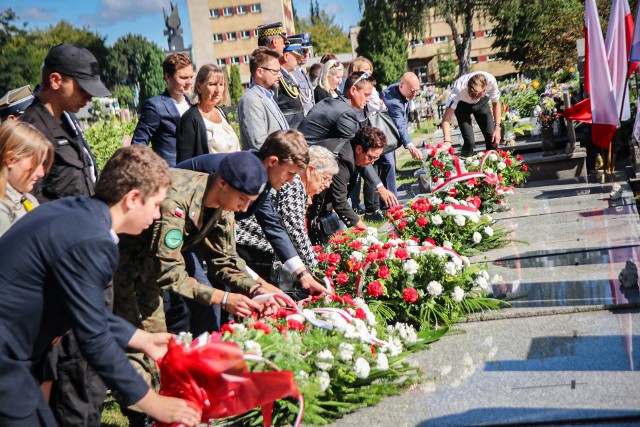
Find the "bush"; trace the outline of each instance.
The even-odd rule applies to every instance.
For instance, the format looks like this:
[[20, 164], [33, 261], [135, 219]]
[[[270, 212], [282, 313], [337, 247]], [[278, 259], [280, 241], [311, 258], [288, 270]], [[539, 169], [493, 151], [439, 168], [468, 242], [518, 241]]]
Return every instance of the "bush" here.
[[125, 135], [132, 136], [136, 126], [136, 122], [134, 121], [124, 123], [117, 119], [109, 121], [101, 121], [90, 126], [84, 134], [96, 159], [99, 172], [103, 168], [106, 162], [113, 154], [117, 149], [121, 147], [122, 140]]

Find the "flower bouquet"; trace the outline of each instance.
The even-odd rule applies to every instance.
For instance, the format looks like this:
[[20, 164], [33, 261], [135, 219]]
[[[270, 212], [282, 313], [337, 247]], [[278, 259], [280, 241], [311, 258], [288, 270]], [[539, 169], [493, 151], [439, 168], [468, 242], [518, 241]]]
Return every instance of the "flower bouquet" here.
[[500, 183], [505, 187], [513, 187], [525, 183], [529, 174], [528, 167], [524, 162], [520, 154], [514, 156], [511, 152], [499, 149], [487, 153], [481, 152], [465, 159], [465, 166], [470, 171], [480, 171], [491, 172], [496, 171], [500, 176]]
[[549, 129], [553, 128], [553, 125], [559, 117], [555, 99], [553, 96], [543, 95], [541, 98], [539, 106], [536, 110], [534, 110], [538, 121], [543, 129]]

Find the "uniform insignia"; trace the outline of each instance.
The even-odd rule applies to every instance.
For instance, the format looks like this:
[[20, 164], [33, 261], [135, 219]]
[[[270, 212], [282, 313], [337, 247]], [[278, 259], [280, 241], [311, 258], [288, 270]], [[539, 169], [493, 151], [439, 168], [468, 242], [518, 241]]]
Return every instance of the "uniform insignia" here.
[[182, 244], [183, 240], [183, 235], [181, 231], [177, 229], [170, 229], [165, 236], [164, 242], [167, 247], [171, 249], [176, 249]]
[[266, 186], [266, 183], [263, 183], [259, 190], [259, 194], [261, 194], [264, 190]]
[[176, 206], [175, 212], [174, 212], [176, 217], [181, 218], [183, 217], [184, 213], [184, 212], [181, 208], [177, 207]]

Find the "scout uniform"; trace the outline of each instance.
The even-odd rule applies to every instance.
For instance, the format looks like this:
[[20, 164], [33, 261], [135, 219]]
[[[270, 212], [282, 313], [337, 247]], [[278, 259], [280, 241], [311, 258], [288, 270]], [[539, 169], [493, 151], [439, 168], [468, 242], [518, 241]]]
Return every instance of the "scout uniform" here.
[[[279, 80], [280, 84], [275, 90], [275, 97], [277, 104], [289, 125], [290, 129], [297, 129], [300, 123], [304, 120], [305, 114], [304, 107], [300, 95], [299, 85], [296, 80], [285, 68], [281, 67], [280, 71], [282, 75]], [[284, 52], [290, 52], [301, 57], [301, 39], [288, 38], [289, 45], [284, 48]]]
[[6, 232], [12, 224], [22, 217], [28, 212], [38, 205], [37, 199], [28, 193], [22, 194], [7, 183], [5, 192], [6, 200], [0, 199], [0, 236]]

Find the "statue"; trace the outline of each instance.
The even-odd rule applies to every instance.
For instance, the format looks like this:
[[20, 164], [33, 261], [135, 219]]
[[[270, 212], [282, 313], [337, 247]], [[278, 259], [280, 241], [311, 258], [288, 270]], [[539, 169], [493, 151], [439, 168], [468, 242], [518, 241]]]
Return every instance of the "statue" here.
[[164, 30], [164, 35], [168, 36], [167, 40], [168, 40], [169, 51], [182, 51], [185, 49], [182, 34], [184, 29], [180, 28], [181, 22], [178, 13], [178, 5], [171, 2], [170, 4], [171, 8], [171, 13], [168, 17], [163, 6], [163, 12], [166, 28], [168, 29]]

